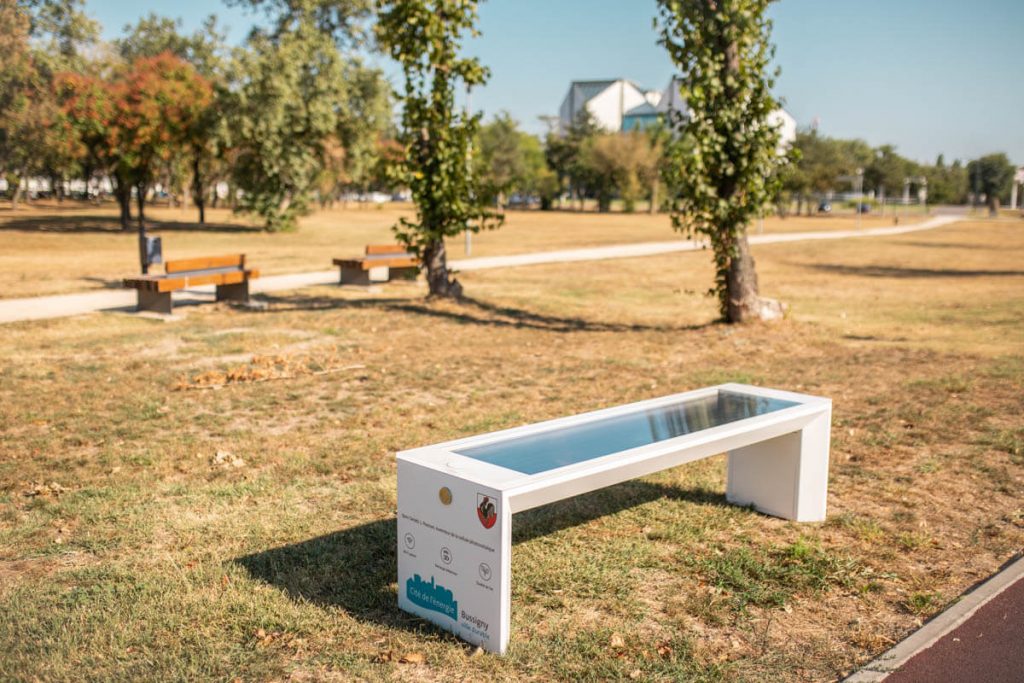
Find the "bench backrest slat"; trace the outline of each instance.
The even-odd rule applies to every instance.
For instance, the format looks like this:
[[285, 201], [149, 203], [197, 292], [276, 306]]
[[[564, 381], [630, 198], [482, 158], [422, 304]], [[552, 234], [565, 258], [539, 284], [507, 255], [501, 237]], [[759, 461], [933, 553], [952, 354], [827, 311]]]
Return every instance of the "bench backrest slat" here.
[[218, 268], [235, 267], [244, 268], [245, 262], [245, 254], [237, 254], [235, 255], [230, 255], [211, 257], [205, 257], [167, 261], [165, 267], [165, 272], [169, 274], [186, 271], [194, 271]]
[[379, 244], [375, 245], [367, 245], [365, 249], [365, 255], [390, 254], [399, 254], [404, 255], [408, 253], [408, 249], [403, 245], [396, 244], [384, 245]]

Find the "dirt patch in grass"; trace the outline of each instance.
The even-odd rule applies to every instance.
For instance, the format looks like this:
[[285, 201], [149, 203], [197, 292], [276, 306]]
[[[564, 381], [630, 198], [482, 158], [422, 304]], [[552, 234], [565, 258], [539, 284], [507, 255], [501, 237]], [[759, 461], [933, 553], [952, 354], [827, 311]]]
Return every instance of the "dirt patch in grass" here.
[[[87, 669], [98, 678], [427, 679], [833, 680], [882, 651], [1024, 548], [1024, 468], [1019, 449], [1024, 408], [1024, 277], [1016, 275], [1024, 234], [1003, 223], [980, 222], [883, 240], [767, 245], [756, 250], [763, 290], [790, 303], [789, 317], [779, 325], [728, 327], [714, 323], [714, 302], [702, 294], [711, 277], [706, 253], [463, 274], [471, 300], [462, 304], [425, 302], [417, 285], [397, 282], [374, 293], [326, 287], [268, 296], [265, 313], [209, 304], [170, 324], [118, 314], [8, 325], [0, 340], [0, 558], [5, 619], [0, 620], [0, 679], [68, 679]], [[726, 505], [723, 456], [520, 514], [514, 523], [512, 647], [506, 658], [477, 655], [454, 638], [397, 610], [395, 590], [395, 450], [676, 392], [725, 381], [743, 381], [832, 396], [834, 413], [828, 522], [802, 526]], [[181, 380], [284, 354], [360, 368], [352, 372], [293, 372], [265, 382], [227, 382], [218, 390], [174, 391]], [[55, 495], [26, 495], [36, 484], [59, 486]]]

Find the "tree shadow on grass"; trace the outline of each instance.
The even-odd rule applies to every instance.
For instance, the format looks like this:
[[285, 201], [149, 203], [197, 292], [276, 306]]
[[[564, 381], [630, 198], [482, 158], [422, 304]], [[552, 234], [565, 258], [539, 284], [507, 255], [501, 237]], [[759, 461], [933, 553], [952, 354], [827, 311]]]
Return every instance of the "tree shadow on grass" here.
[[[134, 235], [137, 231], [137, 223], [133, 221], [129, 230], [122, 230], [117, 215], [107, 216], [92, 215], [70, 216], [39, 215], [30, 217], [17, 218], [0, 223], [0, 231], [21, 231], [51, 234], [71, 234], [90, 233]], [[169, 232], [226, 233], [233, 234], [263, 232], [260, 227], [223, 223], [209, 223], [201, 224], [190, 222], [153, 220], [146, 219], [147, 230], [154, 232]]]
[[680, 332], [697, 330], [715, 326], [716, 322], [678, 326], [617, 323], [592, 321], [577, 317], [549, 315], [511, 306], [501, 306], [477, 299], [466, 297], [460, 300], [457, 305], [438, 305], [424, 299], [414, 298], [383, 298], [345, 299], [326, 296], [282, 295], [262, 294], [261, 299], [271, 305], [271, 311], [304, 310], [358, 309], [400, 312], [459, 323], [494, 327], [530, 329], [557, 332], [620, 332], [635, 331]]
[[[234, 560], [254, 579], [279, 588], [295, 601], [305, 601], [321, 607], [343, 609], [356, 619], [385, 626], [416, 631], [434, 627], [398, 609], [395, 588], [397, 577], [396, 520], [388, 517], [304, 541], [247, 555]], [[594, 519], [657, 500], [678, 501], [702, 505], [729, 506], [722, 494], [702, 489], [687, 489], [639, 480], [635, 480], [513, 515], [513, 543], [518, 544], [588, 522]]]
[[806, 268], [834, 274], [868, 277], [903, 279], [926, 278], [962, 278], [1020, 276], [1024, 274], [1024, 270], [970, 270], [915, 268], [907, 267], [874, 265], [856, 266], [841, 264], [801, 264]]

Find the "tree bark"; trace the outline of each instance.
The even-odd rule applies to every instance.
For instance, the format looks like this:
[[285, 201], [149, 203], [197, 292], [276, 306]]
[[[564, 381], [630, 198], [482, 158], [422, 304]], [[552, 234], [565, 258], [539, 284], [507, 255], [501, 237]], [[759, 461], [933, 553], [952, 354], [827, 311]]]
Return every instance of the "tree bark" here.
[[735, 255], [730, 259], [727, 275], [727, 321], [731, 323], [741, 323], [759, 320], [770, 320], [782, 318], [783, 312], [781, 304], [775, 300], [760, 298], [758, 282], [754, 260], [751, 254], [745, 230], [738, 240]]
[[659, 188], [659, 182], [656, 180], [652, 183], [651, 190], [650, 204], [647, 212], [652, 215], [656, 214], [658, 212]]
[[197, 207], [199, 214], [199, 225], [205, 224], [205, 195], [204, 191], [200, 160], [197, 153], [193, 158], [193, 200]]
[[423, 251], [423, 260], [427, 270], [426, 276], [428, 284], [430, 298], [462, 298], [462, 287], [457, 279], [449, 279], [449, 272], [447, 267], [446, 248], [444, 241], [439, 239], [428, 244]]
[[991, 193], [989, 197], [989, 217], [997, 217], [999, 212], [1000, 204], [999, 197], [995, 193]]
[[138, 212], [137, 219], [140, 230], [144, 230], [145, 215], [144, 213], [146, 188], [145, 184], [140, 182], [136, 185], [137, 197], [137, 204]]
[[12, 207], [12, 211], [17, 210], [22, 193], [21, 186], [22, 177], [18, 175], [13, 183], [9, 179], [9, 183], [12, 187], [11, 201]]

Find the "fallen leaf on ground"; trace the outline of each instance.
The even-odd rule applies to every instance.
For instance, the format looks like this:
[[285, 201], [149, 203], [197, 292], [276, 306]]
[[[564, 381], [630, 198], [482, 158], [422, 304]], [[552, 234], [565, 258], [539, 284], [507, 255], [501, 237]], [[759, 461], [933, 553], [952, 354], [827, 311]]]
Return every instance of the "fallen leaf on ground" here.
[[215, 455], [210, 461], [213, 466], [226, 468], [229, 467], [240, 468], [245, 466], [245, 463], [243, 459], [230, 453], [230, 452], [218, 450]]
[[408, 664], [420, 664], [424, 662], [425, 658], [423, 654], [417, 652], [413, 652], [402, 656], [398, 662]]

